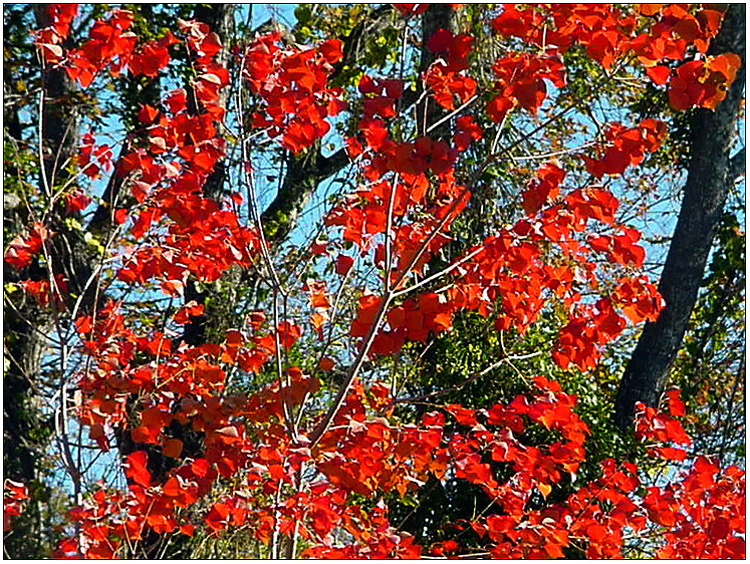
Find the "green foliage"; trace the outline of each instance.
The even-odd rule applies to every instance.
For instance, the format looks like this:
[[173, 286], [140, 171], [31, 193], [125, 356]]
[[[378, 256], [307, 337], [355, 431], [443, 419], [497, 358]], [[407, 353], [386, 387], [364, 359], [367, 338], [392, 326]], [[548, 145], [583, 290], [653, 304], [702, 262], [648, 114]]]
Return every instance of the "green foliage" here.
[[372, 69], [378, 71], [395, 62], [399, 58], [401, 35], [400, 28], [401, 24], [388, 6], [377, 8], [363, 4], [347, 5], [301, 4], [294, 11], [297, 21], [292, 31], [297, 41], [304, 43], [319, 41], [333, 37], [340, 38], [347, 48], [345, 60], [337, 65], [337, 71], [331, 78], [329, 84], [334, 87], [349, 87], [356, 86], [363, 72]]
[[745, 453], [745, 313], [746, 282], [745, 267], [745, 234], [741, 229], [737, 216], [732, 210], [724, 213], [716, 235], [714, 251], [698, 301], [692, 315], [690, 326], [672, 372], [672, 382], [682, 389], [682, 396], [688, 406], [697, 450], [713, 452], [730, 464], [744, 459]]

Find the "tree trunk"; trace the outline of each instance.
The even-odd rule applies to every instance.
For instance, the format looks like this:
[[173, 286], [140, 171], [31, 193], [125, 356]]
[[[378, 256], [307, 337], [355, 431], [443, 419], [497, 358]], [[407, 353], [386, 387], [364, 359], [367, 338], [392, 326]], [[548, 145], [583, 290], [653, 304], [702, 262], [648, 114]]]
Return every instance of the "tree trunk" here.
[[[49, 495], [49, 490], [43, 484], [42, 476], [44, 459], [53, 436], [51, 417], [42, 414], [42, 360], [50, 345], [48, 338], [52, 327], [50, 310], [39, 306], [33, 298], [18, 291], [4, 295], [4, 354], [3, 477], [22, 482], [29, 487], [32, 499], [24, 512], [14, 523], [13, 531], [5, 540], [5, 554], [14, 558], [34, 558], [42, 556], [49, 541], [41, 536], [45, 526], [38, 502]], [[49, 68], [42, 73], [43, 104], [38, 118], [41, 122], [41, 160], [38, 164], [39, 190], [43, 201], [48, 202], [55, 183], [65, 176], [64, 166], [76, 147], [78, 126], [75, 107], [68, 101], [73, 85], [61, 69]], [[48, 247], [54, 273], [64, 272], [67, 279], [70, 265], [77, 265], [77, 259], [64, 251], [73, 247], [66, 230], [55, 225], [52, 229], [58, 234]], [[26, 145], [17, 107], [4, 107], [5, 126], [3, 135], [18, 147]], [[5, 224], [18, 227], [27, 223], [28, 213], [16, 194], [10, 193], [4, 200]], [[23, 277], [5, 262], [3, 269], [6, 284], [28, 279], [35, 281], [48, 280], [47, 269], [34, 260]], [[38, 27], [46, 27], [50, 22], [44, 6], [37, 6], [34, 12]], [[7, 68], [3, 92], [12, 93], [14, 89], [12, 72]], [[4, 177], [14, 177], [19, 173], [11, 160], [5, 164]], [[74, 292], [80, 288], [74, 283], [69, 285]], [[64, 247], [62, 256], [59, 251], [60, 244]]]
[[721, 218], [728, 191], [736, 179], [736, 169], [742, 170], [744, 152], [731, 159], [729, 154], [745, 84], [745, 5], [732, 3], [725, 15], [722, 26], [709, 51], [710, 55], [728, 52], [737, 53], [743, 62], [725, 100], [714, 110], [700, 109], [696, 111], [691, 124], [691, 144], [690, 161], [681, 210], [659, 284], [659, 291], [667, 304], [655, 322], [647, 323], [622, 378], [615, 402], [614, 421], [621, 428], [627, 428], [633, 420], [635, 403], [640, 401], [652, 406], [657, 404], [666, 384], [670, 368], [682, 343], [697, 296], [711, 248], [716, 227]]
[[[457, 34], [457, 20], [452, 4], [430, 4], [422, 19], [422, 41], [419, 72], [423, 75], [436, 59], [435, 55], [428, 47], [428, 43], [433, 34], [441, 28]], [[428, 129], [445, 116], [448, 112], [434, 101], [430, 96], [426, 96], [418, 111], [419, 124], [418, 129], [422, 135], [426, 135]], [[450, 135], [450, 123], [447, 121], [431, 131], [430, 137], [434, 139], [447, 139]]]
[[[224, 48], [216, 56], [215, 61], [228, 69], [231, 62], [229, 41], [233, 33], [235, 8], [235, 4], [197, 4], [194, 10], [194, 20], [207, 24], [219, 38]], [[227, 318], [206, 308], [205, 314], [191, 318], [184, 328], [183, 340], [192, 347], [206, 343], [209, 339], [210, 328], [216, 330], [231, 323], [232, 317]], [[199, 304], [206, 306], [208, 300], [213, 304], [223, 303], [233, 296], [222, 296], [219, 288], [221, 284], [215, 283], [205, 290], [201, 290], [195, 279], [189, 278], [185, 290], [185, 302], [195, 301]], [[228, 170], [223, 158], [215, 163], [214, 168], [205, 180], [203, 187], [203, 196], [215, 200], [220, 206]], [[188, 111], [195, 116], [202, 111], [191, 84], [187, 84], [188, 98]], [[227, 102], [227, 88], [220, 93], [220, 101], [226, 108]], [[227, 275], [237, 278], [238, 273], [234, 270]]]

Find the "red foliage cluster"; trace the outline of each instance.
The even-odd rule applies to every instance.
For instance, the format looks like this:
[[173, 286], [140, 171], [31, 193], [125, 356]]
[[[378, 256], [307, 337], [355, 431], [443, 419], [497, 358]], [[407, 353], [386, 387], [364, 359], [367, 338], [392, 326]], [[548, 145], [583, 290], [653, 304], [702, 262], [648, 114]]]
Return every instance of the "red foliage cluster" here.
[[[641, 14], [655, 20], [646, 32], [641, 29], [633, 15], [624, 15], [618, 6], [611, 4], [569, 4], [551, 7], [542, 6], [519, 9], [511, 3], [492, 22], [493, 29], [499, 34], [516, 37], [544, 48], [548, 54], [565, 53], [574, 43], [585, 47], [588, 55], [609, 71], [617, 60], [632, 53], [647, 67], [647, 74], [658, 86], [669, 82], [668, 91], [671, 105], [677, 109], [684, 110], [694, 106], [713, 108], [723, 99], [740, 63], [739, 57], [731, 53], [712, 58], [684, 62], [674, 69], [659, 63], [665, 60], [683, 61], [688, 46], [694, 46], [705, 55], [711, 38], [718, 32], [722, 15], [721, 10], [709, 5], [692, 15], [684, 5], [643, 4], [640, 8]], [[527, 98], [526, 109], [531, 109], [531, 100], [544, 100], [544, 83], [523, 85]], [[497, 97], [492, 112], [501, 119], [508, 104], [507, 98]]]
[[[375, 237], [384, 232], [389, 212], [399, 224], [392, 238], [392, 255], [399, 261], [391, 266], [396, 270], [389, 275], [396, 278], [408, 266], [423, 244], [429, 245], [430, 254], [436, 252], [447, 240], [444, 235], [438, 234], [425, 243], [428, 236], [436, 228], [446, 229], [452, 219], [463, 209], [469, 192], [456, 183], [452, 168], [458, 155], [457, 151], [444, 142], [421, 137], [411, 142], [397, 143], [391, 140], [381, 120], [364, 118], [358, 123], [366, 146], [364, 148], [356, 138], [349, 139], [350, 155], [365, 157], [361, 172], [367, 183], [358, 192], [349, 196], [345, 203], [332, 209], [325, 220], [328, 226], [344, 226], [343, 239], [354, 242], [364, 253], [372, 247]], [[385, 264], [385, 242], [375, 245], [375, 259], [378, 264]], [[423, 254], [412, 267], [418, 272], [429, 258], [429, 254]], [[424, 200], [430, 185], [430, 178], [434, 178], [435, 196], [429, 201]], [[415, 218], [407, 223], [406, 218]]]
[[430, 66], [423, 78], [426, 85], [430, 89], [432, 98], [441, 106], [449, 110], [454, 110], [453, 96], [457, 96], [462, 104], [473, 96], [476, 90], [476, 81], [466, 73], [469, 66], [467, 57], [471, 49], [472, 40], [470, 36], [466, 34], [453, 35], [449, 30], [439, 29], [433, 34], [428, 43], [428, 48], [433, 52], [442, 56]]
[[493, 66], [493, 70], [497, 78], [495, 85], [497, 95], [491, 99], [487, 106], [487, 114], [493, 121], [502, 122], [507, 114], [516, 106], [520, 106], [534, 115], [545, 99], [547, 91], [545, 84], [545, 79], [550, 81], [554, 86], [559, 88], [565, 85], [564, 66], [561, 59], [557, 55], [545, 56], [522, 54], [515, 56], [500, 57]]
[[679, 483], [661, 488], [651, 487], [644, 502], [651, 520], [668, 529], [664, 538], [664, 545], [658, 553], [658, 557], [667, 559], [712, 558], [743, 559], [746, 551], [745, 532], [745, 472], [734, 465], [722, 471], [716, 463], [701, 455], [696, 459], [686, 476]]
[[4, 482], [4, 499], [3, 503], [4, 515], [4, 531], [12, 530], [12, 517], [16, 516], [21, 514], [24, 500], [28, 499], [28, 489], [25, 484], [6, 479]]
[[670, 103], [675, 109], [685, 110], [694, 106], [698, 106], [713, 109], [725, 98], [728, 85], [732, 83], [741, 64], [740, 58], [732, 53], [725, 53], [704, 61], [692, 61], [679, 66], [669, 83], [668, 92]]
[[[723, 472], [710, 460], [700, 457], [681, 479], [662, 488], [650, 486], [643, 497], [635, 494], [641, 482], [634, 464], [603, 460], [601, 477], [578, 487], [565, 500], [530, 511], [529, 502], [538, 495], [544, 499], [574, 476], [585, 457], [584, 443], [589, 430], [573, 411], [577, 399], [561, 392], [558, 384], [537, 376], [534, 393], [481, 411], [451, 405], [444, 407], [461, 429], [446, 435], [444, 413], [427, 412], [419, 425], [395, 425], [388, 417], [393, 404], [387, 386], [375, 383], [368, 389], [355, 385], [330, 429], [312, 450], [302, 441], [290, 443], [281, 425], [283, 393], [274, 385], [248, 398], [231, 397], [219, 402], [207, 395], [200, 401], [183, 402], [177, 416], [199, 423], [206, 432], [205, 457], [184, 460], [162, 483], [154, 483], [148, 468], [148, 453], [139, 450], [128, 457], [124, 470], [131, 481], [127, 493], [99, 491], [71, 517], [81, 523], [89, 556], [112, 556], [123, 542], [140, 540], [147, 528], [160, 532], [177, 531], [192, 535], [193, 525], [182, 522], [183, 511], [205, 496], [219, 477], [242, 476], [230, 494], [213, 503], [202, 520], [214, 535], [229, 527], [244, 527], [261, 542], [269, 542], [275, 518], [285, 535], [296, 529], [309, 546], [304, 554], [310, 557], [417, 557], [421, 550], [409, 536], [392, 530], [383, 504], [364, 510], [355, 499], [385, 491], [404, 492], [418, 488], [431, 474], [441, 479], [449, 472], [482, 488], [498, 507], [492, 514], [467, 523], [486, 543], [493, 557], [535, 558], [562, 557], [566, 548], [583, 546], [589, 558], [621, 558], [625, 531], [644, 531], [649, 525], [666, 528], [662, 556], [706, 554], [735, 557], [744, 551], [743, 530], [744, 473], [733, 467]], [[638, 431], [652, 442], [685, 442], [684, 430], [672, 414], [649, 411], [639, 418]], [[315, 481], [273, 510], [263, 500], [283, 485], [296, 488], [301, 464], [313, 464], [319, 473]], [[549, 442], [531, 445], [520, 439], [527, 429], [537, 426], [549, 432]], [[172, 408], [144, 410], [143, 417], [164, 430]], [[297, 371], [292, 392], [297, 403], [311, 382]], [[255, 426], [248, 430], [229, 421], [241, 415], [251, 417]], [[347, 531], [348, 541], [333, 542], [336, 531]], [[670, 395], [670, 412], [675, 413], [680, 404]], [[447, 549], [443, 544], [434, 547], [435, 554]], [[500, 470], [511, 478], [499, 480]], [[127, 513], [114, 510], [126, 506]]]
[[665, 127], [663, 123], [652, 119], [647, 119], [640, 122], [637, 127], [627, 128], [618, 123], [610, 123], [604, 134], [607, 144], [603, 155], [596, 159], [583, 156], [588, 172], [593, 176], [599, 178], [606, 174], [613, 175], [622, 174], [628, 167], [640, 164], [647, 153], [654, 152], [660, 145], [665, 133]]
[[119, 72], [126, 64], [137, 42], [137, 38], [134, 33], [127, 31], [133, 23], [132, 13], [126, 10], [114, 10], [108, 20], [98, 20], [91, 29], [88, 40], [80, 47], [67, 53], [64, 67], [71, 80], [75, 80], [83, 87], [89, 86], [98, 72], [109, 66], [113, 73]]
[[[704, 456], [697, 456], [689, 468], [681, 473], [681, 480], [670, 483], [662, 487], [654, 486], [648, 488], [643, 503], [649, 519], [665, 529], [663, 546], [656, 555], [660, 558], [743, 558], [745, 553], [745, 472], [735, 466], [731, 466], [722, 471], [716, 461]], [[671, 445], [689, 445], [691, 441], [677, 418], [686, 414], [679, 390], [671, 389], [666, 392], [668, 413], [659, 412], [642, 404], [637, 405], [636, 436], [646, 443], [650, 455], [667, 460], [683, 461], [688, 456], [685, 450]]]
[[532, 216], [541, 210], [544, 204], [555, 199], [558, 195], [560, 190], [560, 185], [566, 175], [565, 171], [553, 163], [547, 163], [539, 168], [535, 176], [529, 183], [526, 188], [522, 193], [522, 205], [524, 210], [528, 215]]
[[[113, 430], [128, 434], [137, 447], [124, 461], [127, 490], [99, 488], [69, 514], [81, 536], [60, 542], [57, 556], [113, 557], [151, 532], [193, 534], [196, 526], [213, 535], [239, 527], [264, 544], [278, 535], [300, 535], [307, 557], [368, 558], [417, 557], [423, 548], [391, 525], [381, 495], [414, 491], [431, 478], [465, 480], [481, 488], [493, 502], [493, 512], [464, 523], [495, 558], [562, 557], [573, 547], [595, 558], [621, 558], [626, 534], [660, 528], [664, 557], [737, 556], [744, 553], [744, 472], [701, 457], [671, 484], [641, 492], [637, 467], [603, 460], [599, 479], [575, 484], [589, 429], [575, 412], [577, 399], [543, 376], [534, 377], [531, 392], [483, 410], [448, 404], [424, 415], [418, 424], [402, 424], [393, 415], [394, 398], [386, 384], [351, 379], [330, 410], [292, 418], [321, 387], [318, 378], [281, 359], [301, 339], [306, 323], [280, 319], [268, 324], [262, 311], [250, 315], [247, 330], [227, 330], [221, 342], [190, 346], [169, 330], [203, 314], [202, 304], [186, 303], [157, 329], [131, 322], [125, 304], [111, 300], [92, 315], [73, 320], [89, 362], [78, 376], [77, 416], [99, 447], [107, 451]], [[438, 289], [422, 278], [424, 267], [450, 240], [449, 228], [471, 197], [455, 169], [459, 156], [484, 133], [469, 115], [455, 116], [456, 133], [443, 141], [423, 136], [405, 140], [392, 134], [388, 120], [396, 118], [405, 81], [364, 75], [359, 83], [363, 112], [347, 148], [357, 167], [357, 188], [329, 211], [324, 220], [342, 240], [315, 241], [309, 255], [326, 258], [336, 248], [335, 273], [348, 278], [355, 259], [339, 250], [350, 247], [375, 269], [380, 293], [362, 287], [349, 335], [362, 345], [359, 360], [395, 353], [408, 341], [421, 341], [451, 328], [455, 313], [471, 310], [494, 320], [495, 329], [525, 332], [545, 310], [555, 308], [568, 319], [551, 354], [559, 366], [591, 369], [605, 346], [628, 325], [656, 319], [662, 299], [647, 278], [627, 272], [644, 263], [639, 232], [617, 223], [618, 199], [603, 186], [565, 187], [566, 171], [555, 161], [539, 167], [521, 195], [525, 216], [469, 249], [442, 272], [449, 283]], [[117, 257], [117, 282], [151, 290], [155, 280], [164, 296], [180, 297], [189, 278], [212, 283], [232, 267], [253, 268], [263, 251], [258, 232], [244, 225], [231, 206], [204, 196], [202, 188], [226, 149], [217, 127], [226, 114], [221, 94], [230, 77], [217, 58], [223, 45], [204, 23], [181, 22], [179, 31], [198, 75], [189, 91], [173, 89], [156, 108], [145, 105], [137, 115], [142, 125], [116, 167], [139, 205], [126, 233], [133, 247]], [[497, 32], [543, 48], [538, 53], [505, 54], [493, 64], [495, 79], [486, 117], [499, 122], [518, 106], [535, 115], [547, 97], [547, 81], [557, 88], [565, 87], [564, 55], [575, 43], [608, 70], [626, 53], [636, 53], [662, 85], [667, 81], [657, 62], [682, 57], [689, 43], [702, 51], [718, 28], [717, 11], [706, 9], [693, 16], [678, 6], [643, 7], [640, 20], [613, 5], [507, 7], [491, 24]], [[251, 121], [295, 154], [314, 144], [331, 128], [328, 119], [343, 109], [342, 92], [327, 85], [334, 65], [343, 59], [342, 45], [333, 39], [311, 49], [285, 45], [277, 33], [256, 38], [241, 55], [242, 75], [259, 103]], [[60, 47], [75, 9], [50, 7], [51, 25], [36, 36], [46, 62], [59, 64], [85, 88], [103, 68], [154, 77], [168, 64], [172, 33], [140, 46], [130, 30], [133, 15], [121, 9], [94, 23], [88, 41], [67, 53]], [[438, 57], [422, 78], [436, 102], [449, 111], [474, 96], [477, 85], [469, 75], [470, 37], [439, 30], [427, 45]], [[610, 123], [598, 155], [582, 158], [591, 176], [619, 175], [659, 147], [665, 127], [647, 119], [633, 128]], [[668, 87], [675, 106], [715, 107], [737, 68], [731, 55], [679, 65]], [[668, 413], [641, 406], [635, 431], [649, 454], [661, 460], [683, 461], [688, 440], [678, 418], [685, 413], [676, 391], [667, 393]], [[29, 266], [52, 233], [35, 223], [26, 237], [16, 237], [5, 252], [5, 261], [20, 271]], [[298, 285], [310, 307], [309, 323], [320, 338], [331, 305], [324, 280], [308, 279]], [[246, 394], [226, 394], [229, 371], [259, 374], [276, 355], [278, 380]], [[77, 162], [92, 179], [108, 166], [109, 149], [86, 136]], [[51, 278], [57, 289], [51, 293], [48, 282], [25, 281], [20, 285], [43, 305], [55, 304], [66, 280]], [[6, 482], [6, 516], [23, 496], [22, 486]], [[436, 556], [460, 552], [458, 539], [433, 546]], [[66, 200], [72, 213], [86, 206], [85, 196], [76, 192]], [[407, 19], [424, 11], [427, 5], [396, 5]], [[189, 451], [178, 428], [201, 437]], [[322, 356], [314, 370], [332, 371], [335, 361]], [[172, 469], [154, 468], [155, 456], [172, 459]], [[603, 229], [595, 236], [588, 231], [594, 221]]]
[[50, 282], [44, 279], [39, 281], [27, 280], [21, 281], [19, 285], [27, 294], [35, 298], [41, 307], [47, 307], [52, 299], [57, 309], [63, 309], [64, 299], [68, 294], [68, 290], [67, 283], [62, 274], [58, 274], [53, 278], [52, 285], [52, 290], [50, 293]]
[[42, 51], [45, 62], [56, 63], [62, 59], [63, 55], [62, 43], [66, 39], [69, 32], [71, 22], [75, 18], [78, 8], [78, 4], [49, 4], [47, 7], [47, 15], [51, 24], [47, 27], [37, 31], [35, 38], [35, 43]]
[[[608, 261], [625, 266], [642, 264], [644, 250], [636, 244], [640, 235], [632, 229], [621, 227], [619, 232], [586, 238], [589, 245], [574, 243], [576, 234], [585, 232], [589, 219], [612, 225], [618, 202], [611, 193], [601, 188], [576, 189], [565, 197], [562, 204], [551, 207], [531, 219], [524, 219], [469, 251], [461, 262], [455, 284], [440, 295], [426, 293], [389, 309], [386, 316], [390, 329], [379, 331], [372, 345], [373, 354], [395, 353], [407, 340], [424, 341], [430, 332], [437, 333], [450, 328], [454, 313], [463, 309], [474, 310], [485, 316], [492, 314], [498, 317], [494, 327], [500, 330], [512, 327], [521, 332], [532, 323], [552, 299], [561, 299], [569, 311], [581, 298], [581, 293], [572, 283], [581, 269], [593, 287], [597, 285], [594, 273], [597, 267], [589, 255], [593, 251], [604, 254]], [[611, 307], [616, 304], [629, 308], [629, 317], [635, 323], [654, 317], [661, 307], [661, 301], [653, 285], [622, 278], [621, 288], [627, 287], [627, 298], [600, 300], [595, 306], [582, 305], [577, 308], [570, 323], [562, 330], [558, 350], [553, 357], [564, 368], [572, 361], [581, 368], [593, 368], [599, 356], [598, 350], [622, 331], [627, 324]], [[326, 220], [333, 225], [344, 225], [343, 239], [357, 242], [364, 251], [370, 243], [358, 231], [364, 227], [365, 235], [382, 233], [389, 201], [395, 217], [401, 217], [409, 208], [409, 200], [394, 194], [392, 203], [389, 189], [395, 183], [381, 180], [375, 184], [376, 190], [362, 190], [351, 201], [356, 207], [335, 208]], [[536, 179], [531, 182], [526, 198], [528, 210], [532, 210], [558, 192], [565, 173], [550, 163], [539, 169]], [[430, 231], [423, 229], [418, 231], [407, 224], [399, 228], [393, 246], [398, 262], [391, 276], [394, 281], [424, 243]], [[361, 297], [359, 312], [351, 327], [351, 336], [366, 337], [382, 300], [374, 295]], [[551, 267], [541, 249], [552, 243], [557, 245], [569, 264]], [[444, 239], [435, 237], [414, 267], [418, 270], [443, 243]], [[384, 265], [383, 244], [375, 248], [376, 264]], [[380, 224], [366, 223], [365, 219], [382, 219]], [[640, 144], [625, 147], [635, 151], [642, 150]], [[424, 194], [412, 187], [409, 196]], [[637, 315], [632, 304], [638, 304]], [[532, 208], [532, 196], [537, 199]]]
[[641, 14], [653, 20], [646, 30], [640, 27], [635, 15], [623, 13], [622, 7], [612, 4], [569, 4], [552, 7], [542, 6], [519, 9], [515, 4], [504, 5], [503, 12], [493, 20], [492, 27], [498, 34], [517, 37], [528, 43], [563, 53], [575, 44], [585, 47], [586, 53], [606, 69], [610, 69], [618, 58], [631, 52], [638, 56], [647, 66], [653, 66], [663, 59], [682, 60], [689, 45], [695, 45], [701, 53], [705, 53], [711, 38], [719, 31], [722, 12], [707, 5], [695, 15], [690, 14], [684, 5], [643, 4], [640, 9]]
[[330, 127], [325, 118], [336, 115], [346, 106], [340, 98], [340, 89], [332, 89], [327, 86], [328, 76], [333, 70], [332, 65], [340, 61], [342, 57], [340, 40], [329, 40], [312, 49], [302, 50], [281, 45], [281, 37], [277, 32], [257, 38], [247, 49], [242, 61], [243, 75], [253, 91], [260, 97], [261, 107], [253, 114], [252, 123], [253, 127], [267, 128], [270, 137], [281, 136], [282, 146], [295, 153], [307, 148], [327, 133]]
[[84, 174], [90, 178], [95, 179], [99, 177], [102, 170], [109, 171], [112, 167], [112, 152], [109, 146], [105, 144], [97, 146], [95, 146], [95, 138], [90, 132], [83, 135], [76, 158], [76, 162]]
[[163, 101], [166, 111], [161, 112], [147, 105], [142, 108], [138, 118], [146, 125], [141, 131], [148, 147], [136, 149], [122, 157], [118, 164], [117, 173], [122, 176], [132, 175], [131, 190], [134, 197], [142, 206], [129, 232], [137, 239], [163, 219], [168, 226], [158, 245], [143, 245], [126, 258], [117, 276], [123, 281], [142, 284], [155, 277], [161, 278], [163, 290], [171, 295], [180, 295], [189, 273], [201, 280], [213, 281], [234, 264], [249, 266], [256, 254], [257, 236], [241, 224], [233, 211], [222, 208], [221, 203], [202, 195], [201, 187], [219, 159], [225, 155], [225, 141], [217, 135], [216, 122], [223, 118], [224, 110], [219, 97], [220, 89], [228, 84], [228, 72], [213, 59], [221, 48], [217, 38], [204, 24], [183, 22], [181, 30], [186, 36], [198, 76], [192, 90], [200, 107], [191, 108], [185, 90], [177, 89], [169, 93]]
[[42, 249], [44, 241], [52, 237], [54, 233], [49, 231], [45, 226], [40, 223], [34, 223], [30, 227], [28, 236], [16, 236], [10, 243], [4, 254], [4, 261], [11, 265], [18, 270], [23, 270], [31, 263], [33, 259]]

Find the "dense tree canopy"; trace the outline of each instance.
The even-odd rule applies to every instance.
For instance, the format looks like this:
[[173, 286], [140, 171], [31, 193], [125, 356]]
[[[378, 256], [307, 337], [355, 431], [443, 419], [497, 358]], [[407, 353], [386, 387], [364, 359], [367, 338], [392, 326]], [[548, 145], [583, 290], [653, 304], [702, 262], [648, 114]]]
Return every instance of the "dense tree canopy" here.
[[744, 150], [745, 14], [743, 5], [500, 5], [470, 4], [318, 5], [14, 5], [4, 6], [4, 544], [7, 557], [192, 558], [593, 557], [740, 558], [745, 556], [744, 391]]

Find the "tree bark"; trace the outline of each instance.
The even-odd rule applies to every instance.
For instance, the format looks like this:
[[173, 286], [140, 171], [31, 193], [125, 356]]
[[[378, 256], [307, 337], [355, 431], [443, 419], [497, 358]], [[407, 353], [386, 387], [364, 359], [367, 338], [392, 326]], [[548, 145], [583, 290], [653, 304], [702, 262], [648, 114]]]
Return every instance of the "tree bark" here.
[[[42, 480], [44, 459], [53, 437], [52, 418], [41, 413], [43, 358], [50, 346], [52, 319], [49, 309], [40, 307], [33, 298], [17, 291], [4, 295], [4, 350], [5, 364], [3, 388], [4, 400], [3, 425], [3, 477], [22, 482], [28, 486], [33, 501], [15, 522], [13, 531], [5, 540], [5, 554], [15, 558], [35, 558], [43, 556], [48, 539], [43, 537], [44, 524], [38, 501], [50, 495]], [[49, 204], [54, 185], [66, 177], [65, 164], [73, 154], [77, 142], [78, 124], [76, 108], [69, 100], [73, 85], [61, 69], [47, 68], [41, 74], [44, 96], [38, 110], [41, 127], [32, 134], [39, 143], [38, 182], [41, 201]], [[76, 234], [71, 235], [59, 220], [59, 202], [53, 211], [50, 224], [57, 234], [47, 247], [53, 272], [64, 274], [73, 293], [81, 290], [71, 272], [79, 269], [81, 261], [69, 251], [76, 248]], [[28, 223], [28, 212], [16, 193], [4, 198], [5, 225], [16, 227]], [[28, 140], [23, 137], [18, 107], [4, 108], [5, 125], [4, 136], [17, 147], [24, 147]], [[48, 280], [48, 270], [34, 260], [23, 276], [5, 262], [3, 267], [5, 283], [17, 283], [24, 279], [36, 281]], [[49, 25], [49, 17], [43, 5], [34, 8], [34, 16], [40, 28]], [[14, 73], [6, 68], [4, 92], [13, 93]], [[14, 177], [19, 173], [14, 162], [7, 162], [4, 171], [4, 177]]]
[[[195, 279], [191, 277], [186, 283], [184, 302], [194, 301], [207, 307], [205, 313], [192, 319], [185, 326], [181, 340], [192, 346], [198, 346], [210, 341], [213, 332], [230, 325], [233, 319], [228, 310], [214, 311], [212, 304], [222, 304], [233, 296], [222, 295], [221, 286], [218, 282], [208, 285], [204, 290], [200, 289]], [[229, 43], [232, 37], [236, 4], [196, 4], [193, 13], [195, 20], [208, 25], [212, 33], [216, 33], [224, 48], [216, 55], [215, 61], [228, 68], [231, 63]], [[177, 532], [159, 533], [148, 529], [138, 549], [150, 559], [183, 559], [190, 558], [194, 547], [189, 538]], [[148, 454], [147, 467], [154, 481], [160, 484], [166, 480], [170, 472], [179, 464], [178, 460], [164, 455], [160, 447], [134, 442], [129, 429], [124, 429], [118, 435], [118, 448], [121, 459], [125, 459], [128, 455], [137, 450], [145, 450]], [[191, 426], [174, 421], [169, 426], [171, 436], [183, 441], [182, 457], [198, 457], [203, 449], [203, 433], [196, 432]], [[206, 178], [202, 188], [203, 196], [214, 200], [220, 204], [228, 174], [225, 159], [220, 159]], [[203, 110], [202, 105], [197, 98], [192, 84], [186, 84], [188, 113], [198, 116]], [[220, 95], [221, 102], [226, 105], [226, 88]], [[229, 272], [228, 276], [236, 276], [237, 272]]]
[[[194, 11], [194, 20], [207, 24], [219, 38], [224, 48], [216, 56], [215, 61], [228, 69], [231, 62], [229, 41], [233, 34], [235, 8], [235, 4], [196, 4]], [[184, 326], [183, 339], [188, 345], [195, 346], [203, 344], [209, 339], [208, 333], [211, 328], [216, 329], [232, 322], [228, 319], [207, 310], [204, 314], [194, 317]], [[227, 175], [227, 166], [224, 159], [220, 159], [215, 164], [214, 168], [207, 177], [203, 186], [203, 197], [214, 199], [220, 206]], [[231, 296], [222, 297], [216, 282], [205, 290], [201, 290], [196, 280], [191, 277], [186, 283], [184, 302], [194, 301], [205, 306], [209, 297], [216, 303]], [[187, 84], [188, 98], [188, 111], [195, 116], [202, 111], [191, 84]], [[225, 107], [227, 100], [227, 88], [220, 93], [220, 101]], [[236, 278], [237, 272], [228, 274]]]
[[[419, 70], [420, 74], [425, 73], [435, 60], [437, 56], [428, 48], [428, 43], [433, 34], [440, 29], [444, 29], [456, 34], [457, 30], [457, 20], [452, 4], [430, 4], [428, 9], [424, 12], [422, 20], [422, 40]], [[445, 116], [448, 112], [434, 101], [430, 96], [425, 96], [424, 101], [420, 106], [417, 113], [419, 122], [418, 129], [422, 135], [427, 135], [427, 129]], [[429, 136], [433, 139], [447, 139], [450, 134], [450, 125], [447, 121], [432, 130]]]
[[720, 220], [728, 192], [744, 162], [744, 152], [730, 159], [730, 151], [745, 83], [745, 4], [731, 4], [725, 15], [721, 29], [709, 48], [709, 55], [730, 52], [740, 55], [742, 63], [724, 101], [714, 110], [700, 109], [695, 112], [691, 125], [691, 146], [687, 180], [680, 213], [659, 284], [659, 291], [667, 304], [656, 321], [647, 323], [623, 375], [615, 400], [614, 421], [621, 428], [628, 428], [633, 419], [635, 403], [639, 401], [652, 406], [657, 404], [667, 382], [670, 367], [681, 345], [697, 296], [711, 248], [716, 227]]

